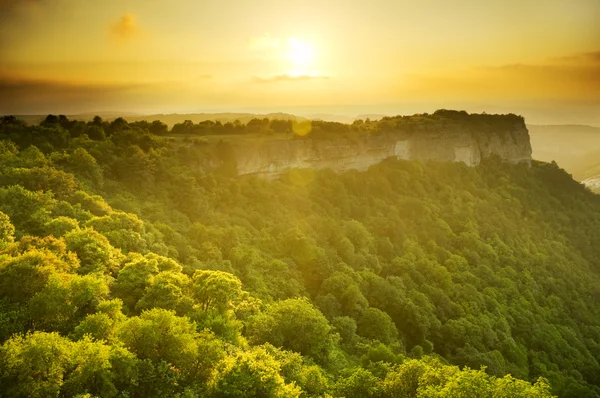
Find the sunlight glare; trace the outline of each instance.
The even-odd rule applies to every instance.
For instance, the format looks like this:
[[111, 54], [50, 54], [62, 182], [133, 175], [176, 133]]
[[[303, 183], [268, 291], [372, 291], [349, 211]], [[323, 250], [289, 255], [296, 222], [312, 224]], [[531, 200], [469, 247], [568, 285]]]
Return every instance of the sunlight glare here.
[[311, 64], [313, 60], [314, 56], [314, 51], [312, 47], [306, 43], [299, 40], [295, 38], [290, 38], [289, 43], [289, 57], [295, 67], [305, 67]]

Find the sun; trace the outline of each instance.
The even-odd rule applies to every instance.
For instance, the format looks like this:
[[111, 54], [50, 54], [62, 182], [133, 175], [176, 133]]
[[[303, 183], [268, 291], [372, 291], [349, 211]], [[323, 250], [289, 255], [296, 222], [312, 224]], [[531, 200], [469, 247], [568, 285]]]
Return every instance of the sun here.
[[314, 56], [314, 49], [310, 45], [295, 38], [289, 38], [289, 58], [293, 64], [295, 68], [304, 68], [309, 66], [312, 64]]

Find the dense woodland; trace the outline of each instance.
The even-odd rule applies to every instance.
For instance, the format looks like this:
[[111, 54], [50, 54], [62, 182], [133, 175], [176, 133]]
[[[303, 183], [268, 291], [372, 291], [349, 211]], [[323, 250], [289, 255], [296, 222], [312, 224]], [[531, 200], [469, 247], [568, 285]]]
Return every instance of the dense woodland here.
[[[335, 174], [331, 171], [293, 170], [276, 181], [234, 177], [235, 159], [225, 159], [215, 168], [206, 168], [207, 145], [199, 140], [176, 141], [162, 122], [93, 121], [86, 123], [50, 116], [39, 125], [28, 125], [11, 116], [0, 119], [0, 397], [481, 397], [600, 397], [600, 200], [555, 164], [509, 165], [493, 158], [472, 169], [461, 163], [424, 163], [390, 159], [362, 173]], [[420, 117], [457, 125], [470, 115], [443, 113]], [[405, 123], [394, 117], [381, 123]]]
[[[238, 119], [232, 121], [208, 120], [201, 120], [195, 123], [191, 120], [175, 123], [170, 127], [162, 121], [169, 121], [173, 115], [162, 115], [162, 119], [150, 122], [143, 120], [129, 122], [123, 118], [104, 120], [98, 115], [87, 123], [79, 120], [70, 120], [65, 116], [48, 115], [38, 126], [49, 128], [60, 126], [73, 138], [86, 134], [92, 140], [103, 140], [106, 136], [125, 130], [132, 130], [141, 135], [148, 133], [157, 136], [203, 136], [276, 135], [296, 139], [321, 139], [349, 137], [365, 134], [382, 134], [399, 131], [411, 133], [456, 129], [467, 130], [473, 134], [499, 133], [503, 130], [511, 130], [516, 125], [524, 125], [524, 119], [518, 115], [470, 114], [464, 111], [439, 110], [430, 115], [426, 113], [409, 116], [384, 117], [378, 120], [362, 119], [355, 120], [352, 124], [318, 120], [308, 120], [283, 114], [273, 114], [271, 118], [249, 118], [245, 124]], [[7, 132], [18, 135], [9, 137], [17, 141], [24, 139], [17, 128]], [[41, 139], [44, 133], [38, 129], [36, 139]], [[54, 145], [60, 135], [54, 135]], [[7, 122], [12, 117], [5, 117]]]

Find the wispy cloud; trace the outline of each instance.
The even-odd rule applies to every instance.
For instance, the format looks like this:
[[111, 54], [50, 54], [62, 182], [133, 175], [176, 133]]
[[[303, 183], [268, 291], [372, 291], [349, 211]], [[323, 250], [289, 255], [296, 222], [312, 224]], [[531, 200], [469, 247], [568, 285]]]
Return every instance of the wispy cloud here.
[[20, 76], [0, 74], [0, 115], [11, 114], [42, 114], [53, 113], [70, 114], [102, 110], [139, 111], [146, 109], [153, 109], [163, 111], [167, 109], [188, 109], [191, 104], [212, 104], [230, 96], [214, 90], [202, 89], [208, 87], [214, 88], [211, 75], [198, 75], [196, 79], [189, 79], [185, 81], [165, 80], [150, 82], [123, 82], [101, 83], [94, 82], [28, 78]]
[[0, 114], [17, 114], [28, 113], [34, 110], [42, 112], [51, 111], [68, 112], [72, 109], [78, 109], [79, 106], [113, 100], [119, 97], [125, 92], [140, 87], [140, 85], [128, 84], [92, 84], [45, 80], [27, 79], [8, 77], [0, 77]]
[[249, 41], [249, 50], [256, 51], [263, 51], [273, 49], [279, 47], [281, 40], [273, 37], [269, 34], [263, 34], [263, 35], [251, 38]]
[[595, 63], [600, 64], [600, 50], [599, 51], [585, 52], [554, 58], [551, 60], [558, 63], [566, 62], [567, 63]]
[[141, 31], [137, 23], [137, 21], [134, 15], [130, 13], [126, 13], [128, 14], [123, 15], [119, 20], [111, 24], [110, 27], [109, 32], [112, 39], [118, 42], [124, 42], [129, 40], [140, 35]]
[[493, 99], [498, 100], [540, 100], [580, 101], [600, 103], [600, 50], [547, 59], [536, 63], [522, 63], [474, 67], [469, 69], [439, 73], [423, 74], [406, 76], [405, 82], [399, 90], [407, 94], [429, 98]]
[[24, 14], [26, 15], [30, 12], [38, 9], [43, 0], [0, 0], [0, 21], [7, 21], [16, 17]]
[[267, 83], [288, 82], [292, 82], [312, 80], [322, 80], [329, 79], [328, 76], [308, 74], [301, 74], [297, 75], [291, 74], [282, 74], [266, 77], [260, 77], [256, 76], [252, 78], [252, 81], [256, 83]]
[[30, 5], [37, 3], [42, 0], [0, 0], [0, 9], [8, 9], [16, 7], [16, 6], [25, 5], [25, 6]]

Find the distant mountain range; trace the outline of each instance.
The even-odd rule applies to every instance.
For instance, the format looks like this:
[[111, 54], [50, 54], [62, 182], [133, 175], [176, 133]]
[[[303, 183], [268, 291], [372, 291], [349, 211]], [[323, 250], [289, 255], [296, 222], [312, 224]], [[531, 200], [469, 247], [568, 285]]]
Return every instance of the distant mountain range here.
[[581, 181], [600, 174], [600, 127], [595, 127], [583, 125], [528, 125], [533, 152], [532, 158], [548, 162], [553, 161], [573, 175], [574, 178]]

